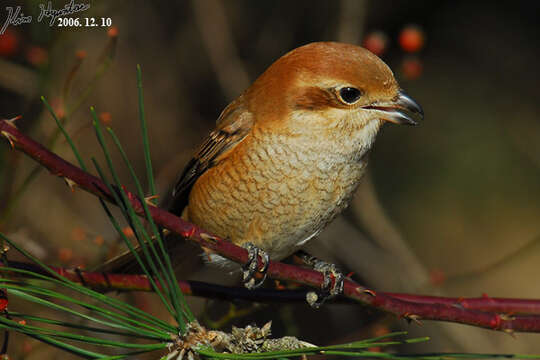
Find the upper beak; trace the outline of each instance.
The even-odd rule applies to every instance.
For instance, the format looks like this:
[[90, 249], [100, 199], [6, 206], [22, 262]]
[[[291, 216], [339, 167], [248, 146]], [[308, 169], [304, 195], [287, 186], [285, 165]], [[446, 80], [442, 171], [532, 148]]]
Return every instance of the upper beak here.
[[420, 119], [424, 119], [424, 113], [422, 107], [402, 90], [399, 90], [397, 96], [390, 101], [372, 103], [372, 104], [362, 107], [365, 109], [371, 109], [380, 112], [380, 116], [381, 120], [388, 121], [396, 124], [417, 125], [418, 123], [413, 117], [413, 116]]

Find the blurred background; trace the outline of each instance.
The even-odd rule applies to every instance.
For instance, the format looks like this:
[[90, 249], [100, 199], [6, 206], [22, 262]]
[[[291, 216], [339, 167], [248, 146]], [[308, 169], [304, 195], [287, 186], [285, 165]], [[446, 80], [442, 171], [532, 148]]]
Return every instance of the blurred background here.
[[[37, 22], [40, 1], [3, 0], [0, 12], [0, 24], [8, 17], [4, 6], [21, 6], [21, 12], [34, 18], [32, 23], [9, 27], [0, 38], [0, 114], [6, 118], [22, 115], [16, 126], [71, 161], [75, 160], [63, 138], [55, 138], [56, 126], [39, 99], [43, 94], [66, 122], [66, 127], [87, 159], [101, 156], [90, 125], [89, 105], [95, 106], [102, 122], [115, 129], [140, 175], [145, 171], [139, 128], [135, 64], [141, 64], [153, 162], [161, 192], [165, 192], [203, 137], [212, 129], [219, 112], [275, 60], [293, 48], [314, 41], [338, 41], [361, 44], [380, 56], [393, 70], [401, 86], [424, 107], [425, 120], [416, 128], [388, 126], [382, 130], [371, 154], [370, 169], [347, 212], [333, 223], [308, 249], [325, 260], [339, 263], [345, 274], [352, 270], [361, 282], [377, 290], [469, 297], [485, 294], [496, 297], [540, 298], [539, 270], [540, 256], [540, 111], [538, 86], [540, 49], [539, 2], [395, 1], [235, 1], [201, 0], [170, 2], [128, 1], [86, 1], [91, 9], [73, 16], [111, 19], [112, 27], [50, 27], [46, 21]], [[73, 193], [60, 179], [36, 168], [35, 163], [12, 151], [5, 141], [0, 146], [0, 230], [49, 263], [91, 268], [119, 250], [114, 232], [95, 198], [76, 189]], [[540, 353], [540, 335], [522, 334], [510, 335], [461, 325], [426, 322], [421, 327], [354, 305], [329, 305], [315, 311], [305, 304], [288, 305], [260, 305], [224, 324], [224, 328], [273, 320], [275, 336], [294, 335], [321, 345], [352, 340], [403, 328], [415, 335], [432, 337], [430, 342], [406, 347], [406, 351], [469, 351], [497, 353]], [[12, 358], [55, 358], [56, 351], [16, 335], [9, 346]], [[219, 321], [230, 305], [193, 298], [194, 307], [205, 310], [202, 319]], [[123, 296], [151, 309], [155, 301], [151, 293]], [[62, 8], [68, 1], [52, 1], [53, 7]]]

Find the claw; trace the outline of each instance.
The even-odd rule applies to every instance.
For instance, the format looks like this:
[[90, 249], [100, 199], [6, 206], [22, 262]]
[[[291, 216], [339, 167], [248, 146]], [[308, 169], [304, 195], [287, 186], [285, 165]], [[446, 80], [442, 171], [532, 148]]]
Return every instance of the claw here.
[[[260, 287], [264, 282], [266, 280], [269, 263], [269, 258], [268, 254], [251, 243], [246, 243], [244, 246], [248, 252], [248, 261], [243, 267], [243, 282], [245, 287], [251, 290]], [[263, 267], [258, 271], [258, 258], [260, 254], [262, 261]], [[255, 275], [257, 272], [261, 273], [263, 276], [261, 280], [257, 281]]]
[[314, 292], [309, 292], [306, 296], [307, 302], [314, 308], [319, 308], [325, 301], [343, 293], [344, 285], [344, 276], [337, 268], [334, 264], [330, 264], [319, 260], [314, 260], [313, 264], [313, 268], [323, 274], [323, 281], [320, 292], [318, 294]]

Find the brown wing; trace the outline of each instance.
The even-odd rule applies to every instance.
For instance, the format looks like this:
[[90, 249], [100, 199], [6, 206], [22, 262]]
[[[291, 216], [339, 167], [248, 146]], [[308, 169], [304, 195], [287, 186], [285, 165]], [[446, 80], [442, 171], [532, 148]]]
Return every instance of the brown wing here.
[[[180, 216], [183, 210], [187, 205], [190, 191], [197, 178], [219, 161], [221, 156], [243, 140], [249, 132], [253, 123], [253, 118], [244, 105], [243, 98], [240, 97], [225, 108], [218, 119], [216, 128], [202, 144], [192, 159], [188, 162], [172, 192], [172, 198], [163, 205], [169, 204], [169, 211]], [[196, 268], [201, 262], [201, 257], [196, 255], [201, 251], [200, 247], [195, 246], [172, 234], [164, 238], [167, 250], [174, 262], [175, 271], [183, 276], [189, 276], [191, 270]], [[98, 271], [110, 273], [138, 273], [142, 272], [132, 253], [128, 251], [98, 267]], [[136, 251], [141, 252], [138, 246]]]
[[183, 210], [188, 205], [189, 194], [194, 183], [204, 172], [216, 164], [220, 159], [222, 155], [242, 141], [246, 136], [251, 128], [253, 123], [253, 116], [247, 109], [244, 104], [243, 97], [240, 97], [225, 108], [218, 119], [216, 129], [207, 137], [194, 156], [188, 163], [181, 174], [172, 192], [172, 200], [169, 207], [169, 211], [180, 216]]

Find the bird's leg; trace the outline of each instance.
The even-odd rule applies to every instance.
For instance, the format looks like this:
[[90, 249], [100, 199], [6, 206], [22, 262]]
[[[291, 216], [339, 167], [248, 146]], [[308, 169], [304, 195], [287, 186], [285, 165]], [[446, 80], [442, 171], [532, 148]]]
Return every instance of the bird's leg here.
[[343, 293], [344, 275], [337, 268], [335, 264], [325, 262], [313, 256], [302, 250], [298, 250], [295, 254], [303, 263], [322, 273], [323, 275], [323, 283], [321, 284], [321, 288], [319, 292], [308, 292], [306, 296], [307, 301], [313, 308], [319, 308], [325, 301]]
[[[253, 243], [247, 242], [243, 246], [248, 252], [248, 262], [243, 265], [243, 283], [246, 288], [250, 289], [255, 289], [261, 286], [264, 282], [267, 276], [267, 272], [269, 263], [269, 255], [264, 251], [252, 244]], [[262, 259], [262, 263], [263, 267], [258, 271], [258, 257], [260, 255]], [[257, 272], [261, 273], [263, 277], [258, 282], [255, 277]]]

